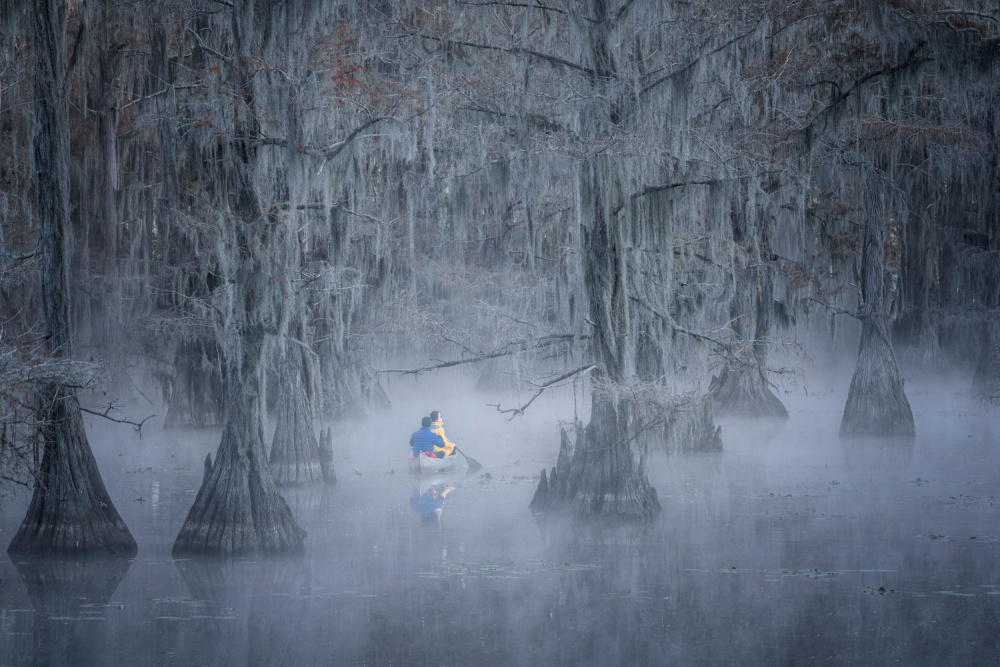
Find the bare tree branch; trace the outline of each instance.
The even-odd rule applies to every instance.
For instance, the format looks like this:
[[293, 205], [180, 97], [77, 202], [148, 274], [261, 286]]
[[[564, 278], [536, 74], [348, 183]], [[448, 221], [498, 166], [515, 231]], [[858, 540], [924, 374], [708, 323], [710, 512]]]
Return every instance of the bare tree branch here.
[[552, 334], [536, 340], [522, 340], [513, 342], [495, 351], [464, 359], [448, 361], [444, 361], [434, 365], [413, 369], [387, 369], [379, 370], [378, 373], [398, 373], [404, 375], [418, 375], [422, 373], [471, 363], [475, 363], [505, 356], [519, 352], [534, 349], [539, 349], [571, 341], [587, 339], [587, 336], [575, 334]]
[[100, 412], [88, 409], [81, 406], [80, 411], [97, 416], [112, 422], [122, 424], [128, 424], [134, 427], [141, 439], [141, 429], [145, 422], [156, 415], [150, 415], [146, 417], [141, 421], [137, 422], [127, 419], [120, 419], [110, 416], [112, 412], [117, 412], [118, 408], [111, 402], [104, 411]]
[[232, 65], [233, 59], [208, 46], [202, 39], [200, 35], [194, 30], [190, 26], [186, 26], [186, 30], [196, 39], [200, 48], [222, 60], [228, 64]]
[[557, 377], [538, 386], [537, 390], [526, 403], [517, 408], [509, 409], [501, 409], [501, 404], [489, 404], [497, 409], [501, 414], [511, 414], [511, 417], [507, 418], [508, 422], [518, 416], [523, 415], [526, 410], [544, 391], [560, 384], [578, 375], [588, 372], [597, 368], [596, 364], [590, 364], [572, 370], [562, 374]]
[[456, 4], [472, 7], [507, 6], [521, 8], [536, 9], [544, 11], [550, 11], [562, 14], [566, 13], [565, 9], [540, 4], [512, 2], [489, 1], [475, 2], [469, 2], [457, 0]]
[[520, 47], [503, 47], [495, 45], [466, 42], [431, 36], [424, 34], [417, 34], [422, 38], [438, 42], [446, 46], [454, 45], [487, 50], [491, 50], [509, 53], [515, 55], [526, 55], [581, 71], [590, 75], [597, 74], [593, 69], [559, 57]]

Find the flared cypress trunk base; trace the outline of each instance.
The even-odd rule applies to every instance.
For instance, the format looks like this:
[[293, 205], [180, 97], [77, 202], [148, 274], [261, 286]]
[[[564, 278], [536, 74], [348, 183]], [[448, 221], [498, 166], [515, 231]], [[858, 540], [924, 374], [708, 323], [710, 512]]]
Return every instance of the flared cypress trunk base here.
[[983, 396], [1000, 398], [1000, 334], [997, 330], [1000, 326], [994, 322], [988, 322], [983, 337], [980, 352], [971, 387], [973, 393]]
[[888, 327], [879, 323], [874, 317], [863, 323], [858, 359], [850, 387], [840, 430], [840, 436], [875, 435], [913, 435], [915, 431], [911, 408], [904, 392], [904, 386], [888, 336]]
[[104, 485], [86, 435], [78, 401], [74, 396], [60, 396], [60, 390], [53, 389], [51, 406], [44, 429], [44, 453], [31, 502], [22, 524], [7, 549], [10, 555], [107, 555], [129, 557], [137, 554], [137, 544], [116, 509]]
[[276, 425], [269, 460], [271, 473], [275, 482], [280, 485], [302, 484], [317, 482], [323, 479], [319, 445], [313, 428], [311, 411], [305, 391], [300, 384], [293, 382], [283, 382], [281, 388]]
[[222, 437], [217, 459], [207, 475], [192, 507], [175, 541], [172, 552], [174, 556], [187, 555], [226, 556], [274, 553], [298, 553], [304, 549], [305, 531], [298, 526], [287, 503], [278, 492], [263, 452], [262, 434], [244, 420], [229, 420]]
[[656, 515], [661, 509], [655, 488], [651, 485], [645, 472], [637, 462], [627, 440], [623, 435], [622, 415], [609, 401], [595, 400], [591, 422], [585, 429], [578, 428], [575, 448], [571, 447], [568, 436], [563, 430], [558, 463], [548, 475], [542, 471], [538, 487], [530, 507], [533, 511], [568, 510], [575, 515], [586, 518], [611, 518], [629, 520], [644, 520]]
[[694, 400], [673, 408], [667, 417], [664, 429], [664, 442], [668, 452], [721, 452], [723, 448], [721, 426], [715, 426], [712, 399], [710, 395], [696, 397]]
[[718, 377], [712, 377], [710, 393], [714, 394], [713, 406], [716, 417], [762, 418], [775, 418], [788, 419], [787, 409], [773, 392], [759, 369], [734, 370], [726, 366]]

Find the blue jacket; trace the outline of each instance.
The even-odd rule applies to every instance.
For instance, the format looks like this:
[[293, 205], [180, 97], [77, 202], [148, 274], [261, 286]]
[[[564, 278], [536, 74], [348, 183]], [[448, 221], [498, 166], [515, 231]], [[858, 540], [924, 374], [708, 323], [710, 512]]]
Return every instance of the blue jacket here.
[[410, 436], [410, 445], [414, 456], [418, 455], [422, 452], [429, 452], [434, 451], [434, 447], [444, 448], [445, 442], [441, 436], [431, 431], [431, 427], [422, 427]]

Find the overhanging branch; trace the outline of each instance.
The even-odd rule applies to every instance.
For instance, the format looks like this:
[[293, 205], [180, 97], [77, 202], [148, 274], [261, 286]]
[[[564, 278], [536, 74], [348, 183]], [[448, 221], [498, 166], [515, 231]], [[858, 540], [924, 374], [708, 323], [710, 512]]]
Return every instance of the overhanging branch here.
[[396, 373], [404, 375], [418, 375], [422, 373], [472, 363], [476, 363], [513, 354], [519, 352], [535, 349], [541, 349], [569, 341], [587, 339], [586, 335], [568, 334], [554, 334], [535, 340], [523, 340], [515, 341], [497, 350], [472, 357], [457, 360], [443, 361], [435, 365], [412, 369], [384, 369], [377, 372], [382, 373]]
[[440, 43], [446, 46], [463, 46], [476, 49], [500, 51], [514, 55], [526, 55], [581, 71], [589, 75], [597, 74], [593, 69], [559, 57], [520, 47], [505, 47], [488, 44], [483, 44], [454, 40], [431, 36], [420, 33], [419, 37]]
[[560, 384], [578, 375], [586, 373], [597, 368], [594, 363], [571, 370], [538, 386], [537, 390], [526, 403], [517, 408], [509, 409], [501, 409], [500, 404], [489, 404], [497, 409], [501, 414], [512, 414], [506, 421], [510, 421], [515, 417], [523, 415], [525, 411], [544, 391]]

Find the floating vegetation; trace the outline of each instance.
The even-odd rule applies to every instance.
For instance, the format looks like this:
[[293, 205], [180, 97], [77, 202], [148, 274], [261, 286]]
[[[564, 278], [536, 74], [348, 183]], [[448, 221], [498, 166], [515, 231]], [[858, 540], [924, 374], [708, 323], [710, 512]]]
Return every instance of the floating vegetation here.
[[727, 568], [705, 569], [689, 568], [685, 571], [691, 572], [706, 573], [738, 574], [748, 573], [751, 570], [741, 569], [734, 566], [733, 567]]
[[505, 579], [518, 579], [529, 575], [556, 572], [588, 571], [601, 569], [601, 565], [585, 563], [551, 563], [540, 560], [527, 560], [523, 565], [512, 560], [497, 562], [486, 561], [482, 563], [474, 562], [469, 562], [458, 564], [444, 564], [430, 572], [418, 572], [417, 576], [423, 578], [444, 578], [455, 576], [478, 578]]

